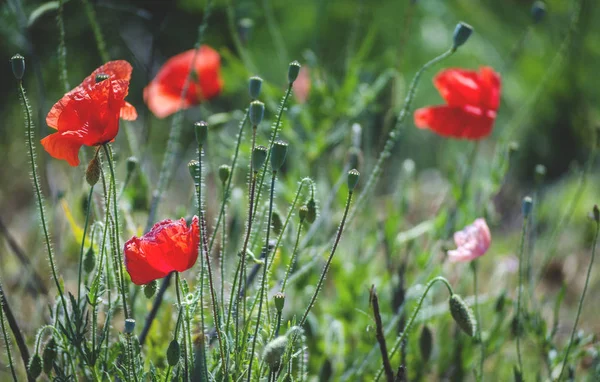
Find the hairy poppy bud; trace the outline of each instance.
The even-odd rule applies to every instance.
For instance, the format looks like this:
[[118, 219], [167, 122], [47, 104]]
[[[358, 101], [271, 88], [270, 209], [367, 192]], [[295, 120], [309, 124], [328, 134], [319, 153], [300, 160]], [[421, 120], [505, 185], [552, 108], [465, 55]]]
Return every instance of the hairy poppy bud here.
[[419, 339], [419, 345], [422, 359], [425, 363], [430, 359], [433, 347], [433, 336], [431, 331], [428, 326], [425, 325], [422, 330]]
[[86, 253], [84, 259], [83, 263], [83, 267], [86, 273], [91, 273], [95, 267], [96, 260], [94, 248], [90, 246], [90, 247]]
[[288, 73], [288, 82], [291, 84], [297, 79], [301, 66], [299, 62], [296, 60], [289, 64]]
[[535, 1], [532, 6], [531, 9], [531, 15], [534, 23], [536, 24], [540, 22], [544, 17], [546, 13], [546, 7], [543, 1]]
[[250, 103], [249, 112], [249, 117], [250, 121], [253, 126], [257, 126], [263, 121], [265, 107], [263, 102], [258, 101], [254, 101]]
[[135, 320], [130, 318], [129, 318], [125, 320], [124, 332], [127, 334], [132, 334], [135, 328]]
[[453, 36], [453, 50], [455, 50], [466, 42], [472, 34], [473, 30], [472, 26], [469, 25], [463, 22], [459, 22], [455, 28]]
[[261, 145], [254, 148], [254, 150], [252, 154], [252, 164], [254, 172], [258, 172], [259, 170], [264, 164], [268, 154], [268, 149], [264, 146]]
[[271, 163], [272, 171], [275, 172], [279, 170], [283, 164], [285, 160], [287, 152], [288, 146], [287, 142], [279, 141], [275, 141], [271, 150]]
[[15, 54], [10, 60], [11, 62], [12, 70], [14, 75], [17, 80], [21, 80], [23, 78], [25, 69], [25, 60], [23, 56], [19, 54]]
[[157, 282], [158, 281], [154, 280], [144, 286], [144, 295], [149, 299], [153, 297], [157, 289]]
[[188, 169], [193, 180], [195, 184], [195, 185], [199, 185], [200, 181], [200, 165], [198, 161], [197, 160], [193, 160], [188, 163]]
[[533, 203], [532, 197], [527, 196], [523, 198], [522, 205], [522, 212], [525, 218], [527, 218], [531, 212]]
[[263, 352], [263, 358], [265, 362], [271, 369], [276, 370], [279, 368], [281, 362], [281, 358], [285, 351], [288, 343], [288, 340], [286, 336], [279, 336], [267, 344]]
[[48, 376], [51, 373], [57, 353], [57, 346], [55, 339], [52, 337], [46, 345], [42, 354], [43, 370]]
[[197, 142], [199, 146], [203, 146], [206, 141], [208, 133], [208, 125], [205, 121], [195, 122], [194, 125], [195, 133]]
[[348, 173], [347, 183], [349, 191], [353, 192], [358, 182], [360, 175], [360, 173], [355, 169], [351, 169]]
[[275, 235], [279, 235], [281, 232], [283, 227], [283, 223], [281, 217], [277, 211], [273, 211], [271, 219], [271, 225], [273, 232]]
[[225, 165], [225, 164], [220, 166], [218, 172], [219, 178], [223, 184], [224, 183], [229, 179], [229, 177], [231, 172], [231, 168], [229, 165]]
[[593, 216], [596, 223], [600, 223], [600, 211], [597, 205], [594, 205], [593, 210]]
[[251, 98], [256, 100], [259, 96], [261, 91], [263, 79], [257, 76], [254, 76], [250, 78], [249, 83], [249, 93]]
[[178, 364], [180, 357], [180, 346], [177, 340], [175, 339], [171, 341], [167, 350], [167, 361], [170, 366], [174, 366]]
[[131, 157], [127, 158], [126, 165], [126, 169], [128, 174], [131, 174], [137, 167], [139, 163], [138, 159], [134, 156], [129, 156]]
[[317, 209], [315, 200], [311, 196], [311, 198], [307, 204], [307, 206], [308, 212], [306, 217], [308, 222], [312, 223], [316, 220], [317, 214]]
[[107, 74], [103, 73], [98, 73], [95, 77], [95, 82], [98, 83], [99, 83], [110, 78], [111, 77]]
[[34, 379], [36, 379], [41, 374], [42, 370], [42, 360], [39, 354], [36, 353], [30, 360], [30, 361], [28, 365], [28, 372], [30, 376]]
[[301, 222], [305, 221], [308, 215], [309, 211], [307, 206], [305, 205], [303, 206], [301, 206], [299, 210], [299, 217]]
[[97, 156], [94, 156], [88, 165], [85, 174], [86, 181], [90, 186], [94, 186], [98, 181], [100, 177], [101, 169], [100, 163]]
[[278, 292], [280, 293], [276, 293], [273, 298], [274, 299], [274, 303], [277, 311], [278, 312], [280, 313], [283, 309], [285, 301], [285, 297], [284, 293]]
[[451, 314], [453, 318], [460, 328], [467, 334], [472, 337], [475, 335], [476, 329], [476, 322], [473, 316], [473, 314], [470, 308], [459, 295], [453, 294], [449, 300], [449, 305]]

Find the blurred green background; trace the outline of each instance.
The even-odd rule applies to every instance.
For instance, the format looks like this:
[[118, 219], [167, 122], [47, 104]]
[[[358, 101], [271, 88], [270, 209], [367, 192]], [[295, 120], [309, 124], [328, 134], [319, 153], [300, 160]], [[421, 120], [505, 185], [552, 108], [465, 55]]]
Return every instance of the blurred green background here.
[[[558, 276], [552, 274], [540, 290], [542, 296], [564, 281], [572, 281], [566, 314], [569, 318], [582, 285], [576, 275], [584, 271], [587, 257], [571, 259], [570, 255], [588, 254], [591, 230], [585, 216], [598, 199], [597, 161], [591, 155], [600, 121], [598, 67], [600, 60], [600, 10], [596, 1], [548, 0], [545, 19], [534, 24], [530, 12], [533, 1], [321, 0], [299, 2], [270, 0], [213, 3], [203, 41], [221, 53], [224, 90], [221, 96], [185, 113], [185, 124], [204, 118], [211, 122], [211, 144], [207, 150], [209, 174], [207, 204], [209, 218], [218, 213], [219, 189], [213, 170], [230, 159], [240, 118], [247, 102], [247, 78], [252, 75], [264, 77], [268, 119], [271, 123], [286, 85], [287, 63], [296, 59], [310, 71], [311, 89], [306, 104], [293, 99], [283, 123], [282, 137], [292, 144], [280, 191], [281, 209], [285, 211], [300, 178], [311, 175], [317, 182], [320, 202], [326, 206], [332, 189], [350, 158], [357, 130], [360, 150], [356, 166], [367, 176], [403, 103], [408, 82], [425, 62], [449, 48], [454, 27], [459, 20], [472, 24], [476, 33], [454, 56], [425, 73], [413, 105], [419, 107], [443, 103], [431, 80], [440, 68], [490, 66], [502, 74], [502, 100], [493, 134], [480, 146], [478, 177], [473, 189], [488, 187], [485, 164], [513, 140], [520, 145], [503, 186], [494, 200], [478, 202], [492, 207], [494, 244], [492, 255], [505, 260], [517, 250], [520, 199], [530, 192], [540, 197], [536, 234], [548, 239], [567, 208], [572, 210], [555, 248], [539, 248], [558, 255]], [[24, 83], [31, 101], [40, 139], [49, 132], [44, 120], [52, 104], [65, 93], [59, 80], [57, 2], [9, 0], [0, 4], [0, 56], [4, 62], [0, 80], [0, 218], [42, 275], [47, 273], [37, 225], [24, 142], [24, 123], [8, 58], [17, 52], [25, 55], [27, 66]], [[363, 298], [361, 309], [366, 310], [367, 288], [378, 280], [389, 280], [388, 301], [398, 281], [393, 274], [377, 277], [386, 260], [398, 268], [401, 259], [384, 260], [377, 235], [393, 236], [435, 216], [453, 184], [458, 183], [471, 143], [443, 139], [426, 130], [416, 129], [410, 119], [387, 165], [364, 222], [369, 228], [354, 224], [347, 233], [346, 254], [359, 259], [358, 248], [367, 248], [377, 260], [359, 272], [343, 260], [334, 264], [338, 295], [327, 293], [321, 299], [338, 299], [339, 306], [320, 307], [319, 313], [349, 321], [361, 313], [344, 308], [343, 302]], [[172, 120], [155, 119], [145, 108], [141, 92], [167, 58], [193, 47], [206, 5], [204, 1], [104, 1], [92, 1], [111, 59], [127, 59], [134, 68], [128, 100], [138, 109], [139, 120], [123, 124], [116, 145], [120, 160], [132, 154], [140, 158], [144, 176], [136, 176], [130, 195], [125, 234], [140, 232], [152, 186], [156, 182]], [[77, 243], [71, 235], [65, 204], [81, 225], [84, 163], [77, 170], [50, 158], [39, 145], [38, 154], [62, 272], [67, 282], [74, 279]], [[64, 4], [68, 78], [72, 87], [102, 63], [82, 1], [70, 0]], [[185, 164], [194, 154], [193, 130], [185, 129], [176, 173], [158, 218], [184, 216], [194, 202]], [[1, 273], [9, 291], [22, 291], [20, 266], [5, 245], [0, 248]], [[233, 195], [231, 226], [244, 227], [244, 171], [236, 173], [239, 193]], [[315, 240], [324, 242], [337, 223], [344, 195], [340, 192], [331, 210], [324, 210], [325, 229], [315, 234]], [[599, 307], [590, 305], [584, 310], [586, 331], [600, 332]], [[324, 341], [317, 352], [311, 369], [318, 370], [324, 358], [335, 359]], [[542, 163], [548, 170], [541, 183], [535, 183], [535, 166]], [[483, 265], [492, 276], [498, 264], [492, 258]], [[250, 149], [247, 141], [242, 148], [242, 170]], [[33, 332], [39, 321], [24, 322], [26, 332]], [[267, 140], [269, 131], [265, 122], [258, 139]], [[490, 295], [500, 293], [494, 284], [483, 287]], [[413, 251], [399, 244], [395, 249], [403, 255]], [[41, 310], [20, 306], [20, 315]], [[415, 252], [426, 251], [428, 244], [420, 243]], [[462, 216], [460, 222], [471, 222], [475, 216]], [[591, 166], [585, 177], [580, 176], [585, 165]], [[598, 279], [592, 289], [598, 293]], [[124, 174], [123, 159], [119, 171]]]

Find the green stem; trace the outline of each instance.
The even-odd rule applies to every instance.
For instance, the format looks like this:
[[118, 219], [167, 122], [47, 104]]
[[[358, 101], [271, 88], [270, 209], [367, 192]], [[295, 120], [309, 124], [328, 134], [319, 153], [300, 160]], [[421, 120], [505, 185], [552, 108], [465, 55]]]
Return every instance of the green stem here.
[[600, 222], [596, 220], [596, 230], [593, 242], [592, 253], [586, 276], [586, 279], [582, 293], [579, 301], [578, 308], [574, 324], [571, 333], [569, 342], [565, 356], [562, 364], [560, 373], [557, 381], [560, 381], [567, 363], [570, 352], [573, 344], [577, 326], [579, 321], [585, 297], [589, 284], [592, 269], [595, 257], [596, 250], [596, 246], [600, 230]]
[[59, 31], [58, 59], [60, 71], [60, 77], [65, 93], [69, 91], [70, 87], [68, 82], [67, 67], [66, 58], [67, 60], [67, 53], [65, 41], [65, 30], [63, 16], [64, 4], [65, 0], [59, 0], [58, 3], [59, 3], [57, 15], [57, 23]]
[[391, 156], [391, 151], [399, 137], [406, 118], [409, 114], [412, 102], [416, 93], [416, 88], [423, 73], [429, 68], [453, 54], [455, 50], [450, 49], [425, 64], [415, 75], [410, 85], [402, 108], [398, 116], [395, 127], [390, 132], [383, 150], [380, 154], [376, 163], [365, 185], [356, 202], [348, 220], [352, 221], [368, 197], [372, 194], [373, 188], [378, 181], [383, 169], [384, 162]]
[[519, 371], [523, 374], [523, 367], [521, 351], [520, 344], [521, 331], [523, 328], [523, 324], [521, 320], [521, 305], [522, 295], [523, 263], [523, 257], [527, 227], [528, 217], [526, 216], [523, 220], [523, 222], [520, 242], [519, 257], [518, 282], [517, 314], [516, 315], [517, 324], [516, 339], [516, 345], [518, 360]]
[[455, 228], [458, 211], [462, 206], [467, 198], [468, 194], [468, 189], [475, 165], [475, 159], [476, 159], [479, 146], [479, 141], [477, 141], [474, 146], [469, 156], [466, 171], [462, 180], [460, 195], [458, 200], [456, 204], [451, 211], [447, 223], [445, 232], [443, 237], [449, 237]]
[[268, 222], [266, 231], [265, 248], [265, 253], [261, 286], [260, 291], [258, 312], [250, 356], [248, 371], [247, 381], [250, 382], [252, 373], [252, 364], [253, 364], [255, 348], [259, 330], [261, 317], [264, 294], [267, 276], [269, 247], [269, 240], [271, 228], [272, 208], [273, 208], [274, 190], [277, 171], [273, 171], [271, 181], [269, 204]]
[[88, 0], [82, 0], [83, 5], [95, 38], [98, 50], [101, 58], [104, 63], [108, 62], [110, 58], [107, 50], [106, 45], [101, 29], [97, 20], [95, 11], [92, 5]]
[[[177, 301], [179, 310], [178, 317], [182, 317], [184, 308], [182, 304], [180, 282], [181, 282], [179, 272], [176, 272], [176, 281], [175, 281]], [[187, 380], [187, 376], [189, 376], [189, 369], [190, 371], [189, 365], [188, 350], [187, 337], [184, 333], [184, 360], [185, 380]], [[180, 322], [181, 324], [181, 320], [177, 320]], [[183, 324], [185, 328], [185, 323], [183, 323]], [[177, 339], [177, 333], [175, 337]]]
[[[428, 293], [431, 288], [435, 283], [440, 282], [444, 283], [447, 288], [450, 295], [452, 296], [454, 293], [452, 288], [448, 281], [444, 277], [438, 276], [430, 281], [426, 286], [425, 290], [418, 301], [417, 306], [413, 312], [406, 325], [405, 328], [397, 339], [389, 354], [390, 359], [392, 358], [401, 346], [407, 337], [417, 316]], [[375, 381], [378, 381], [383, 373], [383, 368], [381, 368], [377, 374]]]
[[478, 375], [476, 372], [476, 377], [477, 381], [483, 381], [483, 366], [485, 358], [485, 345], [483, 341], [482, 334], [482, 323], [480, 313], [480, 309], [478, 299], [478, 271], [477, 260], [475, 260], [470, 263], [471, 269], [473, 273], [474, 300], [476, 319], [478, 324], [477, 326], [478, 336], [480, 344], [480, 353], [479, 370]]
[[[226, 209], [224, 209], [221, 237], [221, 247], [220, 270], [220, 292], [222, 309], [221, 314], [222, 317], [225, 317], [225, 297], [224, 299], [225, 293], [224, 291], [225, 287], [225, 257], [226, 253], [225, 249], [226, 245], [226, 220], [227, 222], [226, 213]], [[225, 198], [225, 190], [223, 187], [223, 195], [222, 193], [223, 201]]]
[[290, 274], [294, 266], [297, 254], [298, 247], [301, 233], [304, 221], [301, 217], [297, 232], [297, 234], [294, 246], [292, 253], [292, 256], [288, 265], [284, 279], [282, 283], [281, 292], [281, 293], [285, 293], [286, 284]]
[[314, 293], [309, 304], [300, 321], [299, 326], [303, 326], [306, 321], [308, 315], [314, 304], [316, 300], [323, 283], [329, 267], [334, 255], [340, 240], [346, 221], [353, 194], [353, 192], [349, 190], [342, 220], [338, 229], [336, 236], [331, 252], [323, 270], [316, 288]]
[[91, 186], [90, 189], [87, 200], [86, 211], [86, 215], [83, 234], [80, 250], [79, 262], [78, 277], [78, 284], [77, 301], [80, 301], [81, 295], [81, 283], [82, 273], [83, 257], [85, 242], [89, 221], [94, 186]]
[[[1, 299], [0, 297], [0, 325], [5, 344], [5, 347], [10, 368], [13, 379], [16, 382], [18, 381], [15, 370], [12, 356], [11, 345], [7, 331], [5, 326], [4, 309], [3, 304], [4, 306], [4, 297], [3, 294]], [[0, 290], [2, 290], [1, 287], [0, 285]]]

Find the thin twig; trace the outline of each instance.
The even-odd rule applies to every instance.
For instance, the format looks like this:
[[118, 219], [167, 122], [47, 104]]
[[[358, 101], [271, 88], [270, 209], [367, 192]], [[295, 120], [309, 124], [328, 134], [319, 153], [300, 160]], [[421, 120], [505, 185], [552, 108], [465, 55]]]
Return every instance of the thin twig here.
[[382, 360], [386, 378], [388, 382], [394, 382], [394, 375], [391, 366], [387, 350], [387, 347], [380, 312], [378, 297], [375, 286], [373, 284], [370, 291], [370, 301], [373, 308], [374, 317], [376, 326], [376, 337], [379, 344], [382, 356]]

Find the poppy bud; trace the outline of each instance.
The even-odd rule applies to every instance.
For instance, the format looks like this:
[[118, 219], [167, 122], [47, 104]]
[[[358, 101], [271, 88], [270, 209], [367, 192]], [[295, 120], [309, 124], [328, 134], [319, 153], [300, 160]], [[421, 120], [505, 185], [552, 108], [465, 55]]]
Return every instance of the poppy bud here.
[[425, 363], [430, 359], [433, 347], [433, 338], [432, 333], [428, 326], [425, 325], [422, 330], [419, 339], [419, 345], [422, 359]]
[[600, 211], [597, 205], [594, 205], [593, 210], [593, 216], [596, 223], [600, 223]]
[[127, 334], [132, 334], [135, 328], [135, 320], [130, 318], [129, 318], [125, 320], [124, 332]]
[[453, 50], [455, 50], [466, 42], [469, 38], [473, 31], [473, 27], [463, 22], [459, 22], [455, 28], [453, 36]]
[[532, 6], [531, 9], [531, 14], [534, 24], [536, 24], [540, 22], [544, 17], [546, 13], [546, 7], [543, 1], [535, 1]]
[[170, 366], [174, 366], [178, 364], [180, 356], [180, 346], [177, 340], [175, 339], [171, 341], [167, 350], [167, 359], [168, 363]]
[[95, 83], [99, 83], [110, 78], [111, 77], [107, 74], [104, 73], [100, 73], [95, 76]]
[[193, 180], [195, 184], [195, 185], [199, 185], [200, 181], [200, 165], [198, 161], [196, 160], [191, 160], [188, 164], [188, 169]]
[[147, 299], [148, 298], [149, 299], [153, 297], [157, 289], [157, 282], [158, 281], [154, 280], [144, 286], [144, 293]]
[[273, 211], [271, 219], [271, 225], [273, 232], [275, 235], [279, 235], [281, 232], [283, 227], [283, 223], [281, 219], [281, 217], [277, 211]]
[[134, 156], [130, 156], [132, 157], [127, 158], [126, 165], [126, 169], [128, 174], [131, 174], [137, 167], [139, 163], [138, 159]]
[[225, 165], [225, 164], [220, 166], [218, 172], [219, 178], [223, 184], [224, 183], [229, 179], [229, 177], [231, 172], [231, 168], [229, 165]]
[[12, 70], [14, 75], [17, 80], [21, 80], [23, 78], [25, 69], [25, 60], [23, 56], [19, 54], [15, 54], [10, 60], [11, 62]]
[[351, 169], [348, 173], [347, 183], [349, 191], [349, 192], [353, 192], [358, 182], [360, 175], [360, 173], [355, 169]]
[[268, 149], [264, 146], [261, 145], [254, 148], [252, 156], [252, 164], [254, 171], [254, 172], [258, 172], [259, 170], [264, 164], [268, 154]]
[[545, 177], [547, 172], [547, 170], [545, 166], [541, 164], [539, 164], [535, 166], [535, 179], [536, 183], [540, 183]]
[[312, 223], [316, 220], [317, 214], [317, 209], [315, 200], [311, 196], [311, 198], [307, 204], [308, 213], [306, 217], [308, 222]]
[[95, 266], [96, 261], [95, 254], [93, 247], [90, 247], [86, 253], [84, 258], [83, 265], [85, 272], [89, 274], [90, 273], [92, 272]]
[[305, 221], [308, 215], [309, 211], [307, 206], [305, 205], [303, 206], [301, 206], [299, 210], [299, 214], [300, 222], [301, 222]]
[[50, 375], [57, 354], [56, 347], [56, 342], [52, 336], [46, 345], [42, 354], [43, 371], [48, 375]]
[[28, 365], [28, 374], [34, 379], [36, 379], [41, 374], [42, 370], [42, 360], [40, 356], [36, 353], [30, 360], [30, 361]]
[[533, 203], [532, 198], [528, 196], [527, 196], [523, 198], [522, 205], [522, 212], [525, 218], [527, 218], [531, 212]]
[[249, 83], [249, 93], [252, 100], [257, 99], [259, 96], [261, 91], [263, 79], [257, 76], [254, 76], [250, 78]]
[[265, 362], [271, 369], [275, 370], [279, 368], [281, 360], [281, 358], [285, 351], [288, 343], [287, 336], [279, 336], [267, 344], [263, 352], [263, 358]]
[[274, 302], [277, 312], [281, 313], [281, 312], [283, 309], [285, 301], [285, 297], [284, 293], [278, 292], [280, 293], [276, 293], [273, 298], [274, 300]]
[[88, 165], [85, 174], [86, 181], [90, 186], [94, 186], [98, 181], [100, 177], [101, 169], [100, 163], [97, 156], [94, 156]]
[[472, 337], [475, 335], [476, 329], [476, 322], [473, 316], [473, 314], [470, 308], [459, 295], [453, 294], [449, 300], [449, 305], [451, 314], [453, 318], [460, 328], [467, 334]]
[[208, 125], [205, 121], [195, 122], [194, 125], [195, 133], [197, 142], [199, 146], [203, 146], [206, 141], [208, 133]]
[[263, 102], [258, 101], [254, 101], [250, 103], [249, 110], [249, 117], [251, 124], [255, 127], [259, 125], [262, 121], [264, 116], [264, 111], [265, 107]]
[[498, 297], [495, 304], [495, 311], [500, 314], [503, 313], [506, 301], [506, 292], [504, 289], [501, 294]]
[[288, 73], [288, 82], [291, 84], [297, 79], [301, 66], [299, 62], [296, 60], [289, 64]]
[[279, 170], [283, 164], [285, 160], [287, 152], [288, 146], [287, 142], [279, 141], [275, 141], [272, 147], [271, 152], [271, 166], [273, 173]]

